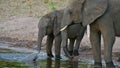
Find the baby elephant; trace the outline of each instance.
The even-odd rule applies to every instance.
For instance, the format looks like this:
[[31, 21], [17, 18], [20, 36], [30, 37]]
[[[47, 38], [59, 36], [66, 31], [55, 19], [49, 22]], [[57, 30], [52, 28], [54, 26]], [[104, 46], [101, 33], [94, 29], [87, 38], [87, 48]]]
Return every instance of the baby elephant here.
[[[39, 30], [38, 35], [38, 52], [40, 52], [41, 48], [41, 43], [44, 36], [47, 35], [47, 39], [46, 46], [47, 56], [49, 57], [53, 57], [52, 51], [53, 39], [55, 42], [55, 59], [60, 59], [61, 57], [60, 58], [61, 46], [61, 32], [60, 30], [62, 18], [64, 11], [62, 10], [57, 10], [55, 11], [54, 11], [43, 16], [40, 20], [38, 26]], [[86, 29], [86, 27], [84, 27], [80, 24], [76, 24], [72, 25], [72, 24], [68, 26], [67, 29], [67, 35], [70, 40], [70, 42], [68, 48], [66, 44], [66, 50], [70, 50], [66, 52], [70, 52], [71, 56], [73, 52], [74, 53], [77, 55], [78, 55], [78, 50], [80, 43], [80, 42], [83, 37], [84, 33]], [[76, 44], [74, 48], [74, 42], [76, 39]]]

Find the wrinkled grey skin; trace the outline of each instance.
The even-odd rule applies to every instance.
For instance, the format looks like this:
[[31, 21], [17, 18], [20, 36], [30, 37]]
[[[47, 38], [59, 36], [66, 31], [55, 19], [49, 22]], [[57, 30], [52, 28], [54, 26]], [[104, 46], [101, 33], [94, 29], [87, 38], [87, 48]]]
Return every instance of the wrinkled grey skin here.
[[[73, 24], [78, 23], [82, 23], [83, 26], [85, 26], [89, 24], [90, 26], [90, 40], [92, 45], [94, 61], [94, 68], [102, 68], [101, 50], [101, 36], [103, 37], [104, 45], [104, 57], [106, 64], [106, 68], [115, 68], [114, 64], [112, 60], [112, 51], [113, 45], [115, 41], [115, 36], [120, 36], [120, 7], [117, 6], [120, 6], [120, 0], [69, 0], [68, 2], [68, 6], [66, 8], [64, 12], [63, 19], [61, 25], [61, 29], [66, 26], [70, 25], [72, 20], [75, 23]], [[67, 33], [65, 29], [63, 32], [62, 30], [62, 45], [65, 46], [66, 46], [66, 41], [65, 43], [66, 39], [66, 33]]]
[[[60, 59], [61, 41], [61, 34], [60, 30], [62, 17], [63, 17], [63, 12], [64, 14], [63, 10], [57, 10], [53, 12], [52, 12], [48, 14], [47, 14], [40, 19], [38, 26], [39, 30], [38, 35], [38, 52], [40, 52], [41, 48], [41, 43], [44, 36], [47, 35], [47, 40], [46, 49], [48, 57], [53, 57], [52, 50], [53, 40], [55, 40], [55, 57], [56, 59]], [[76, 50], [74, 51], [78, 52], [80, 42], [84, 34], [84, 32], [86, 29], [86, 27], [84, 27], [80, 24], [73, 24], [75, 25], [71, 25], [67, 27], [67, 33], [68, 35], [67, 40], [69, 37], [70, 41], [69, 48], [67, 47], [68, 50], [71, 50], [69, 52], [71, 51], [73, 54], [73, 50]], [[72, 46], [74, 46], [74, 41], [77, 40], [75, 47]], [[72, 48], [76, 48], [74, 49]], [[78, 56], [78, 53], [77, 54]]]

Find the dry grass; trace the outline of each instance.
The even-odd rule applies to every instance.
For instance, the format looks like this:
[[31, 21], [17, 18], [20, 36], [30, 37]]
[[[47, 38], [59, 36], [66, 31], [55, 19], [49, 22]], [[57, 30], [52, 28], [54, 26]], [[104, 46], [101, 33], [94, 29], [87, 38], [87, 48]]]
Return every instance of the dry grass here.
[[38, 18], [44, 14], [45, 14], [54, 10], [55, 9], [60, 9], [64, 8], [65, 2], [65, 0], [0, 0], [0, 20], [3, 20], [11, 18], [9, 17], [18, 16], [33, 16], [38, 17]]

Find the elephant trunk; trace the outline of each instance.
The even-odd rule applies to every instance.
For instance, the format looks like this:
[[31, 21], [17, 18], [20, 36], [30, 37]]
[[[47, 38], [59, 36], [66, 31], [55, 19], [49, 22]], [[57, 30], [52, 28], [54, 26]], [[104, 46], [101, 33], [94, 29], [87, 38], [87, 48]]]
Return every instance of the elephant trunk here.
[[37, 51], [38, 51], [34, 59], [32, 60], [35, 61], [38, 59], [38, 54], [40, 53], [42, 40], [44, 35], [45, 35], [45, 29], [39, 28], [38, 35], [38, 39], [37, 43], [38, 41], [37, 47]]
[[44, 35], [45, 35], [45, 31], [46, 32], [44, 28], [39, 28], [38, 35], [38, 39], [37, 43], [38, 41], [38, 46], [37, 47], [38, 53], [40, 53], [42, 40]]

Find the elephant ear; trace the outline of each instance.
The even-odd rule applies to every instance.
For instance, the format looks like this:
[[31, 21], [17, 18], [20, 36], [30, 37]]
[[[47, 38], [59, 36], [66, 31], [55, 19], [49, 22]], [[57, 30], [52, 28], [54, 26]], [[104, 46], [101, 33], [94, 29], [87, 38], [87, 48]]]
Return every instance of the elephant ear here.
[[107, 8], [108, 4], [108, 0], [87, 0], [84, 2], [83, 9], [83, 26], [85, 26], [92, 23], [93, 22], [98, 18], [104, 14]]

